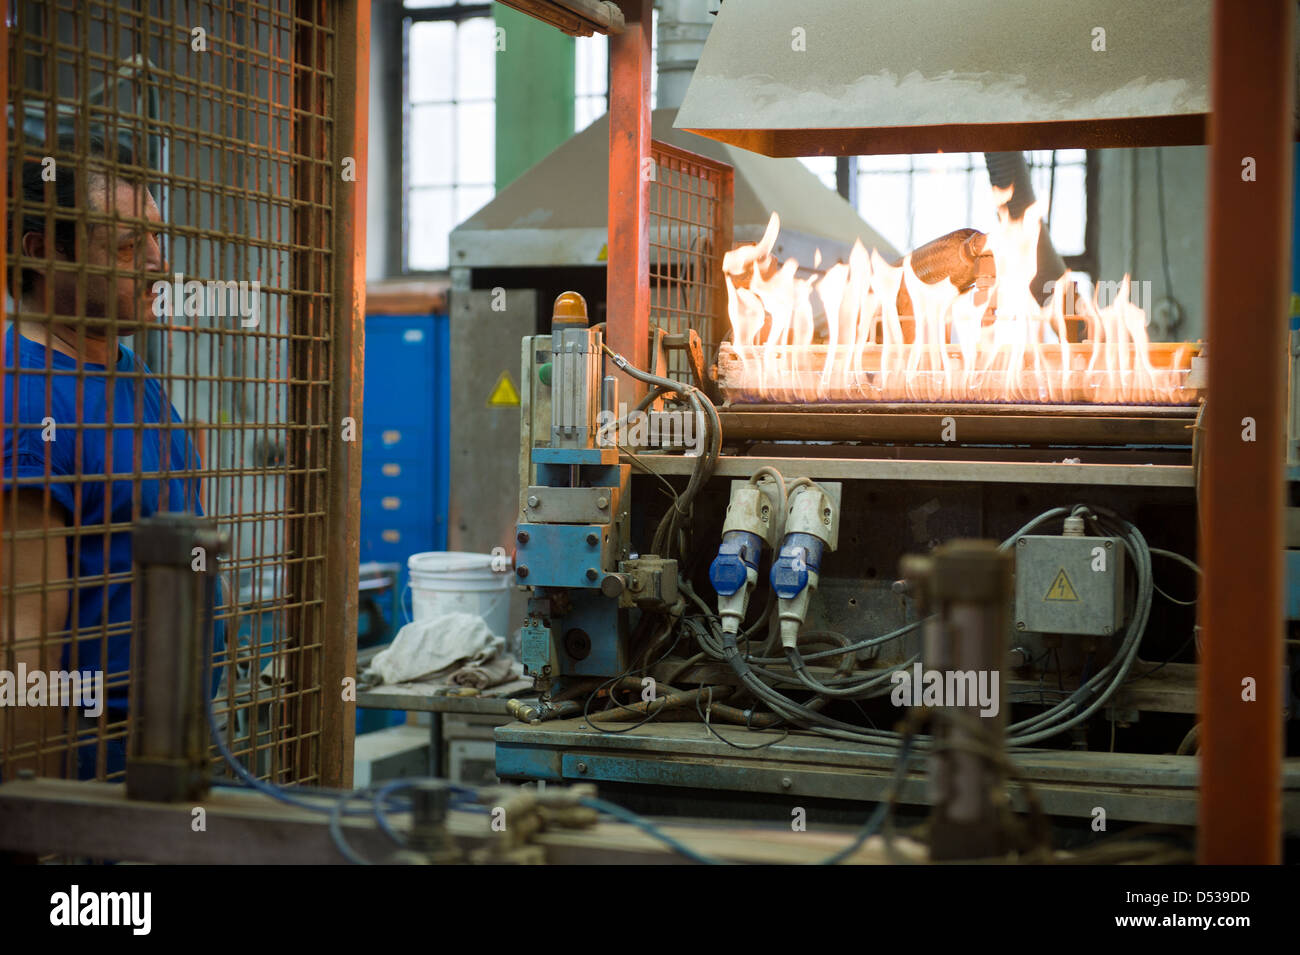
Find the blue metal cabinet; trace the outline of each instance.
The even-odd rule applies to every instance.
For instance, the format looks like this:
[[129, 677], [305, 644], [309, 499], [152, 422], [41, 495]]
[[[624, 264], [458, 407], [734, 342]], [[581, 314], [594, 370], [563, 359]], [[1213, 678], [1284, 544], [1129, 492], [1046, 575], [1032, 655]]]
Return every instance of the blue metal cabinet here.
[[[398, 563], [401, 567], [399, 589], [408, 583], [406, 560], [412, 553], [446, 549], [450, 450], [450, 354], [449, 317], [445, 314], [407, 315], [369, 314], [366, 320], [364, 400], [362, 419], [362, 474], [360, 528], [360, 562]], [[356, 733], [369, 732], [405, 722], [405, 712], [357, 709]], [[394, 631], [403, 621], [392, 621]]]
[[360, 560], [402, 564], [402, 586], [406, 584], [406, 559], [415, 552], [446, 549], [450, 450], [450, 355], [449, 320], [446, 314], [416, 315], [367, 315], [362, 449], [361, 526]]

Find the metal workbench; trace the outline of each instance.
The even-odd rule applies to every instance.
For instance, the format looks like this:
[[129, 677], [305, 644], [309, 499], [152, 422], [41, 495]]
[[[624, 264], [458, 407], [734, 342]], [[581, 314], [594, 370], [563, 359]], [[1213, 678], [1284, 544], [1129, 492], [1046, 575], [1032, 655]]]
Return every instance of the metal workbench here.
[[440, 777], [446, 774], [442, 756], [444, 748], [443, 715], [448, 714], [470, 717], [491, 717], [505, 722], [509, 717], [507, 704], [510, 699], [518, 697], [532, 698], [536, 695], [532, 690], [523, 690], [496, 696], [477, 695], [473, 696], [453, 695], [447, 693], [445, 684], [412, 683], [396, 685], [387, 685], [357, 692], [357, 708], [425, 712], [430, 713], [430, 775]]
[[[532, 725], [514, 722], [496, 729], [497, 771], [503, 780], [583, 781], [783, 795], [796, 799], [814, 798], [877, 802], [887, 797], [892, 787], [898, 751], [793, 731], [765, 748], [741, 750], [720, 741], [698, 722], [654, 723], [617, 733], [601, 732], [578, 718]], [[1114, 820], [1189, 826], [1197, 824], [1198, 757], [1024, 749], [1012, 754], [1048, 815], [1089, 820], [1098, 805]], [[1287, 833], [1300, 833], [1300, 758], [1284, 761], [1283, 813]], [[902, 804], [929, 805], [923, 758], [914, 755], [898, 795]], [[715, 728], [729, 740], [749, 747], [778, 737], [781, 731], [756, 732], [722, 723]], [[1022, 812], [1029, 808], [1022, 783], [1011, 782], [1008, 786], [1013, 807]]]

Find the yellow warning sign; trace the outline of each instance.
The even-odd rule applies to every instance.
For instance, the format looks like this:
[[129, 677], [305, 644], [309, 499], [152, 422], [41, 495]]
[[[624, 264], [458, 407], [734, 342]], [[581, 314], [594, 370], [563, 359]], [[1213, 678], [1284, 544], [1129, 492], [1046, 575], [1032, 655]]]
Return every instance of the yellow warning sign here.
[[1068, 601], [1077, 602], [1079, 598], [1065, 571], [1062, 566], [1051, 584], [1044, 600], [1049, 601]]
[[517, 390], [507, 370], [503, 371], [500, 375], [489, 396], [487, 402], [488, 406], [520, 406], [520, 398]]

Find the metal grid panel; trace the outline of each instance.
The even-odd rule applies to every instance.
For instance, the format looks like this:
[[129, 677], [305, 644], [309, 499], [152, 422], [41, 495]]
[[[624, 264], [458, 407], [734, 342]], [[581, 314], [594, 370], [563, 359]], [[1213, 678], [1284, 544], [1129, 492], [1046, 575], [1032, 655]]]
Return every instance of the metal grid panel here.
[[[703, 342], [706, 369], [715, 362], [721, 334], [727, 327], [725, 294], [721, 270], [722, 256], [731, 249], [734, 202], [734, 169], [729, 165], [656, 140], [651, 145], [652, 171], [649, 207], [650, 292], [650, 321], [674, 335], [694, 328]], [[668, 355], [668, 372], [675, 378], [689, 375], [685, 353], [675, 350]]]
[[213, 661], [216, 718], [235, 754], [259, 776], [282, 782], [336, 782], [348, 772], [333, 738], [345, 715], [339, 691], [323, 692], [355, 632], [355, 567], [351, 598], [326, 586], [350, 578], [336, 566], [356, 541], [343, 506], [351, 495], [342, 424], [360, 376], [341, 349], [357, 346], [349, 327], [361, 308], [338, 293], [355, 266], [355, 232], [339, 222], [353, 200], [339, 171], [341, 108], [357, 75], [337, 76], [341, 22], [355, 31], [357, 4], [288, 0], [219, 4], [164, 0], [18, 2], [10, 29], [7, 282], [14, 295], [6, 319], [3, 517], [0, 566], [0, 667], [102, 673], [107, 704], [93, 720], [77, 707], [0, 710], [0, 774], [27, 767], [52, 775], [122, 779], [132, 609], [131, 527], [153, 511], [202, 509], [230, 538], [230, 556], [221, 560]]

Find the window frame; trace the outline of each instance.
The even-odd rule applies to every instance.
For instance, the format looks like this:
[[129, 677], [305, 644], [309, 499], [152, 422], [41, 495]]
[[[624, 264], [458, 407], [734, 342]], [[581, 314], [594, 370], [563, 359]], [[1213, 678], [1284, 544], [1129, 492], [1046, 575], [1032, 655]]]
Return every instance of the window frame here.
[[[400, 64], [401, 95], [400, 106], [401, 175], [394, 178], [391, 188], [396, 194], [395, 203], [390, 195], [390, 210], [395, 207], [398, 212], [398, 254], [396, 258], [402, 276], [442, 275], [450, 270], [450, 261], [445, 269], [411, 269], [409, 257], [410, 213], [408, 200], [411, 192], [410, 181], [410, 138], [411, 108], [409, 84], [409, 33], [412, 25], [424, 22], [459, 22], [477, 18], [493, 19], [492, 4], [482, 2], [466, 3], [458, 1], [450, 6], [411, 8], [402, 5], [399, 29], [394, 31], [397, 60]], [[453, 181], [453, 194], [456, 187]]]
[[[1085, 273], [1094, 283], [1098, 277], [1100, 236], [1100, 158], [1096, 149], [1087, 149], [1083, 158], [1085, 195], [1083, 249], [1079, 254], [1060, 255], [1067, 268], [1074, 272]], [[861, 177], [873, 173], [859, 169], [857, 156], [837, 157], [836, 168], [836, 191], [861, 215], [866, 216], [858, 201], [861, 194]], [[977, 165], [973, 162], [967, 171], [974, 171]], [[899, 249], [902, 255], [911, 250]], [[910, 170], [909, 174], [915, 175], [915, 170]]]

